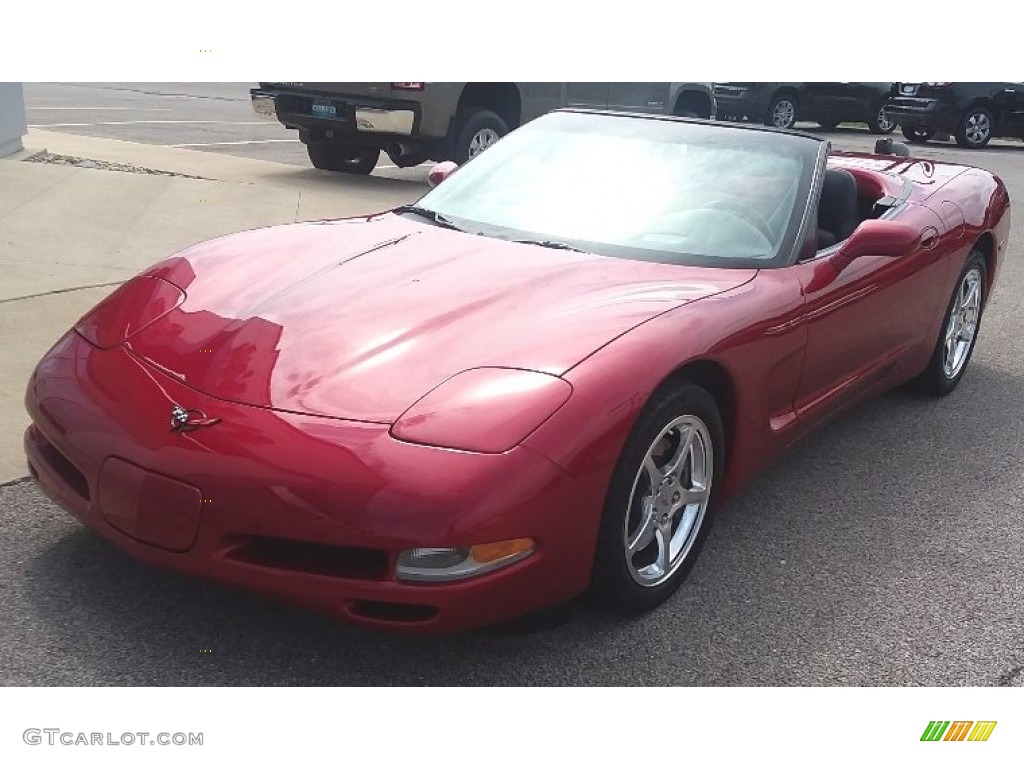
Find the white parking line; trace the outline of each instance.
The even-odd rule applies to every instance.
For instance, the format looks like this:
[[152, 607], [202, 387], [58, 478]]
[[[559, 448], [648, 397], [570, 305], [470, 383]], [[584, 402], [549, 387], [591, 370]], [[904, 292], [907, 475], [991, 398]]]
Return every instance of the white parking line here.
[[68, 106], [64, 107], [36, 107], [30, 106], [27, 111], [127, 111], [136, 111], [153, 112], [157, 111], [161, 112], [174, 111], [170, 108], [151, 108], [129, 107], [72, 107]]
[[280, 124], [262, 120], [254, 121], [228, 121], [206, 120], [137, 120], [135, 121], [109, 121], [85, 123], [63, 123], [41, 124], [31, 124], [27, 127], [33, 128], [80, 127], [127, 125], [163, 125], [191, 125], [198, 124], [221, 125], [259, 125], [280, 128]]
[[183, 143], [168, 146], [179, 148], [226, 146], [279, 143], [299, 143], [299, 139], [278, 139], [256, 140], [246, 140], [202, 143]]

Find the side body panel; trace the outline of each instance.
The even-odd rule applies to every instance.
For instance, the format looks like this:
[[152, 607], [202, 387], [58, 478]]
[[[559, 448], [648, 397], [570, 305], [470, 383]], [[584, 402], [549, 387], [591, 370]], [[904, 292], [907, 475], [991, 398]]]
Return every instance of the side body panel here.
[[[992, 233], [995, 249], [991, 262], [990, 285], [995, 281], [1009, 230], [1009, 203], [1003, 183], [984, 171], [949, 171], [938, 198], [956, 201], [955, 208], [941, 208], [938, 200], [909, 205], [901, 218], [922, 230], [923, 247], [900, 258], [864, 256], [834, 279], [815, 281], [815, 271], [828, 267], [828, 257], [787, 268], [761, 271], [751, 283], [653, 318], [591, 356], [565, 374], [575, 391], [569, 403], [524, 443], [552, 459], [572, 475], [587, 476], [593, 504], [602, 504], [610, 476], [629, 431], [652, 393], [675, 373], [693, 363], [710, 364], [725, 374], [729, 391], [724, 394], [728, 467], [718, 491], [730, 496], [803, 435], [860, 398], [901, 384], [923, 371], [938, 338], [946, 303], [971, 248], [985, 233]], [[898, 177], [885, 182], [885, 188], [900, 188]], [[564, 434], [580, 435], [583, 441], [564, 441]], [[963, 222], [948, 216], [963, 207]]]

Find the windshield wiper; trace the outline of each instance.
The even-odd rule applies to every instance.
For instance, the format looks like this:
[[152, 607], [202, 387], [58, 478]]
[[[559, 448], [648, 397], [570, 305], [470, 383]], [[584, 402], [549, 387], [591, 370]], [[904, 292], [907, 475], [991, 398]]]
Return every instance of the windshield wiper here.
[[[436, 211], [421, 206], [409, 204], [396, 207], [392, 212], [396, 214], [408, 213], [422, 217], [444, 228], [481, 235], [485, 234], [480, 232], [470, 232], [458, 226], [448, 217]], [[509, 241], [521, 244], [539, 246], [554, 249], [565, 250], [582, 253], [587, 253], [579, 248], [568, 243], [546, 239], [521, 239]]]
[[543, 239], [520, 239], [511, 241], [520, 244], [541, 246], [547, 248], [565, 250], [582, 253], [586, 253], [586, 251], [567, 243], [559, 241]]
[[410, 213], [425, 218], [442, 227], [459, 231], [464, 231], [453, 223], [452, 220], [440, 213], [417, 205], [402, 205], [392, 210], [394, 214]]

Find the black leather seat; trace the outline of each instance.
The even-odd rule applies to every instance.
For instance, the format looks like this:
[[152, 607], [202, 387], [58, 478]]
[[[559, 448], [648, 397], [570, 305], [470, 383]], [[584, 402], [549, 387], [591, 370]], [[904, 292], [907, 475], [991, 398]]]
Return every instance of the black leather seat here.
[[818, 249], [827, 248], [848, 238], [860, 223], [856, 180], [848, 171], [828, 169], [825, 173], [818, 213]]

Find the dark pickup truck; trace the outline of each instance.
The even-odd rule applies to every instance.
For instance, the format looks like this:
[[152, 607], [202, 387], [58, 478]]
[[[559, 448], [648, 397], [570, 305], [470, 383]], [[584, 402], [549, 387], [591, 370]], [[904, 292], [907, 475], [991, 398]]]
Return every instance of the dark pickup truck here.
[[375, 168], [382, 150], [397, 167], [410, 167], [429, 160], [465, 162], [523, 123], [554, 109], [570, 106], [712, 118], [716, 110], [711, 83], [443, 83], [401, 82], [397, 83], [262, 83], [251, 91], [252, 106], [259, 115], [280, 121], [285, 127], [297, 130], [315, 168], [368, 175]]

